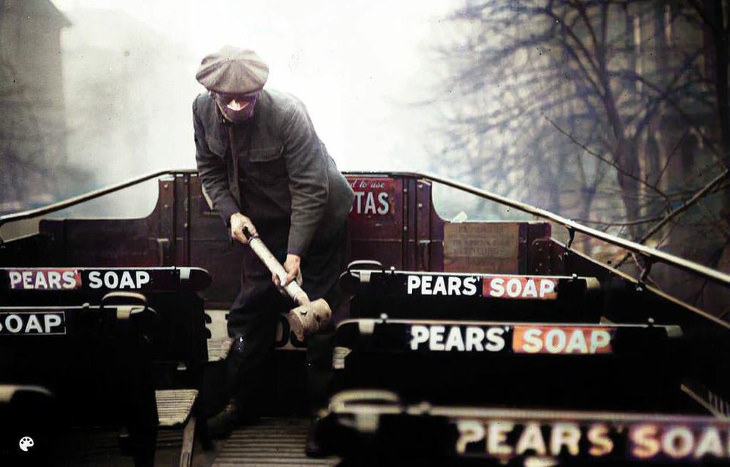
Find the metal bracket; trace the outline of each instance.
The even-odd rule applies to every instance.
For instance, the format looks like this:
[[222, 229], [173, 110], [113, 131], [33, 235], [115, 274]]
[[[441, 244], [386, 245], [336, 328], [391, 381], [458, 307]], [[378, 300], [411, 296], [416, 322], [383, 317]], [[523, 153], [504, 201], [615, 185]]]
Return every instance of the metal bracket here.
[[570, 250], [570, 249], [575, 238], [575, 236], [576, 230], [572, 227], [567, 227], [569, 238], [568, 242], [566, 246], [566, 250]]
[[646, 285], [646, 281], [651, 271], [651, 269], [654, 263], [653, 259], [649, 257], [644, 257], [645, 266], [642, 270], [637, 284], [637, 290], [639, 291], [643, 289]]

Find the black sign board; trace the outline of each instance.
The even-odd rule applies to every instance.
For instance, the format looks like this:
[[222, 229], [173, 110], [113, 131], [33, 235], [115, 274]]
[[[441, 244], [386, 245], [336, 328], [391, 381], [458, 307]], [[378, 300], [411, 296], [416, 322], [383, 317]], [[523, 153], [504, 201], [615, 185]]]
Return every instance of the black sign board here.
[[60, 268], [0, 268], [0, 291], [17, 292], [76, 291], [92, 292], [105, 291], [159, 291], [202, 290], [210, 284], [210, 278], [205, 270], [197, 268], [83, 268], [64, 267]]

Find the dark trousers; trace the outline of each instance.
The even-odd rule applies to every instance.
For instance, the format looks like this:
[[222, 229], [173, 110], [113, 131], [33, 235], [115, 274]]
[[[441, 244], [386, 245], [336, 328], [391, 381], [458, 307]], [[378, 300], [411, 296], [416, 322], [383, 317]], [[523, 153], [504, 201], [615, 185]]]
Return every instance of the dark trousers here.
[[[245, 249], [241, 280], [241, 288], [228, 317], [228, 333], [234, 340], [226, 361], [226, 390], [230, 397], [236, 399], [244, 409], [260, 406], [257, 402], [261, 399], [258, 393], [263, 386], [263, 366], [274, 346], [278, 314], [287, 312], [296, 305], [288, 297], [281, 294], [271, 282], [271, 274], [260, 262], [250, 248]], [[312, 300], [324, 297], [333, 310], [340, 306], [343, 299], [338, 284], [339, 275], [344, 271], [347, 251], [347, 228], [344, 224], [328, 236], [315, 238], [301, 264], [303, 279], [302, 287]], [[286, 237], [264, 232], [259, 228], [261, 237], [275, 256], [282, 262], [286, 255]]]

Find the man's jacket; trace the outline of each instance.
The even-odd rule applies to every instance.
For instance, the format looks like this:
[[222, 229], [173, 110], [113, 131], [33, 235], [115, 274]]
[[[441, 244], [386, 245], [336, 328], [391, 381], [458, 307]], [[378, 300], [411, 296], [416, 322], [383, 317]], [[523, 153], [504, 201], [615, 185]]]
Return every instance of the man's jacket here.
[[280, 228], [288, 227], [288, 253], [300, 255], [305, 253], [314, 235], [325, 235], [332, 229], [340, 228], [352, 205], [354, 193], [317, 135], [304, 105], [292, 95], [270, 90], [262, 90], [256, 103], [253, 118], [246, 122], [234, 125], [225, 121], [213, 97], [207, 93], [199, 95], [193, 103], [194, 127], [197, 166], [205, 191], [226, 223], [234, 213], [240, 212], [251, 218], [258, 230], [260, 225], [286, 224]]

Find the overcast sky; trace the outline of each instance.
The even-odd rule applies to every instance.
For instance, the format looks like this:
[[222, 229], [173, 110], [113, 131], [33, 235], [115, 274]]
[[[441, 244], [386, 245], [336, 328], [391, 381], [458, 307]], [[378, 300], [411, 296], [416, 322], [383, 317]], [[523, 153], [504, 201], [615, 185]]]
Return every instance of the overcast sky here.
[[[186, 47], [196, 59], [189, 63], [189, 75], [181, 79], [190, 86], [181, 88], [179, 99], [184, 100], [186, 110], [199, 89], [193, 77], [201, 57], [227, 44], [256, 49], [270, 65], [269, 87], [294, 92], [308, 106], [317, 130], [342, 170], [423, 169], [425, 153], [421, 137], [433, 121], [427, 109], [406, 105], [427, 96], [439, 65], [429, 61], [428, 51], [440, 31], [441, 17], [464, 0], [279, 0], [252, 2], [229, 0], [51, 0], [61, 11], [70, 13], [79, 8], [107, 9], [121, 11]], [[194, 166], [192, 127], [185, 123], [173, 131], [189, 145], [189, 149], [161, 159], [174, 168]], [[135, 172], [147, 172], [146, 167], [134, 167]], [[103, 37], [87, 39], [103, 41]], [[71, 34], [73, 27], [63, 34]]]

